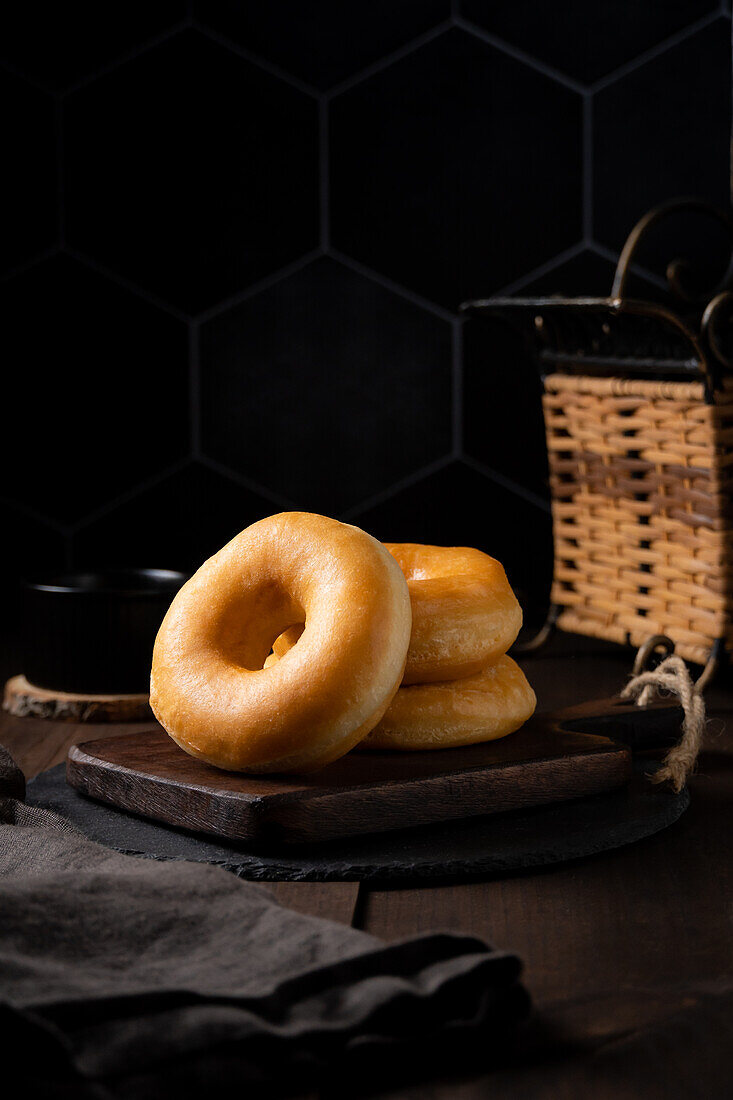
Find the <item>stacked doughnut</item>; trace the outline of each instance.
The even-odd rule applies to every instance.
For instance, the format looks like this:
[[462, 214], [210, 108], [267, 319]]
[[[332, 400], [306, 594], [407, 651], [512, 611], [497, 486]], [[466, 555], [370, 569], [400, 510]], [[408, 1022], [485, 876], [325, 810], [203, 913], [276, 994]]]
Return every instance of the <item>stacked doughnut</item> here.
[[475, 549], [380, 543], [359, 528], [309, 513], [280, 513], [250, 526], [200, 567], [175, 597], [156, 637], [151, 676], [151, 707], [166, 732], [189, 754], [226, 770], [249, 772], [303, 772], [319, 768], [354, 748], [416, 750], [462, 745], [498, 738], [515, 730], [534, 712], [535, 695], [516, 664], [505, 654], [521, 626], [521, 611], [500, 563]]
[[[359, 749], [421, 750], [460, 746], [500, 738], [518, 729], [533, 714], [537, 698], [518, 665], [506, 654], [522, 625], [522, 611], [500, 563], [478, 549], [387, 543], [386, 548], [396, 560], [406, 578], [412, 610], [412, 629], [402, 684], [381, 720], [359, 745]], [[274, 658], [282, 657], [295, 645], [304, 627], [292, 626], [273, 645]]]

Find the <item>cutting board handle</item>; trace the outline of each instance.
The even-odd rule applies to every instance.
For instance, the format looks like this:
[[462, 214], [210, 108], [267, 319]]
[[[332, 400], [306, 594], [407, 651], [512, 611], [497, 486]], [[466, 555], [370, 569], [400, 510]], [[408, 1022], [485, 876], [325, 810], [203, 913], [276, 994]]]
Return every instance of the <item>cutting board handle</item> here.
[[561, 728], [570, 731], [580, 731], [608, 737], [629, 746], [633, 752], [671, 748], [679, 739], [685, 712], [677, 701], [656, 701], [646, 706], [638, 706], [633, 702], [618, 695], [603, 699], [593, 700], [580, 705], [561, 709], [550, 716]]

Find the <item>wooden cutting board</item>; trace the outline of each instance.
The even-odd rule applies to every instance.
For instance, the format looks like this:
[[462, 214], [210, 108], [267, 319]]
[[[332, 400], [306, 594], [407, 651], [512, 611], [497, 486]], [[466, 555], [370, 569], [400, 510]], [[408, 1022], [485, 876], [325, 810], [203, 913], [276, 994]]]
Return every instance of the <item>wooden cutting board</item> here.
[[385, 831], [527, 807], [592, 795], [625, 784], [630, 777], [632, 749], [671, 743], [682, 719], [678, 708], [666, 705], [640, 709], [614, 698], [534, 718], [513, 736], [476, 746], [421, 753], [352, 753], [311, 775], [257, 777], [225, 772], [187, 756], [160, 728], [72, 745], [67, 759], [67, 781], [83, 794], [168, 825], [245, 843], [251, 849], [281, 843], [303, 843]]

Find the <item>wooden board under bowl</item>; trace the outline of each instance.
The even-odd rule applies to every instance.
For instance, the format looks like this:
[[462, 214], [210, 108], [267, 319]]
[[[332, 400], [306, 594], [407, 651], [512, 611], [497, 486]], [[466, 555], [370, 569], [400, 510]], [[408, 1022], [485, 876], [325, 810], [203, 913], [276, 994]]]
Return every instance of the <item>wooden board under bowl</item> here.
[[114, 723], [149, 720], [153, 717], [149, 702], [149, 694], [84, 695], [39, 687], [30, 683], [24, 675], [16, 675], [7, 681], [4, 688], [2, 708], [14, 716], [78, 723]]
[[631, 748], [669, 742], [680, 723], [677, 707], [637, 708], [614, 699], [535, 717], [513, 736], [476, 746], [419, 753], [353, 752], [317, 772], [301, 776], [251, 776], [227, 772], [196, 760], [178, 747], [159, 726], [140, 732], [72, 745], [67, 760], [67, 781], [83, 794], [169, 825], [241, 842], [253, 848], [286, 842], [313, 842], [493, 813], [593, 795], [626, 783], [631, 773]]

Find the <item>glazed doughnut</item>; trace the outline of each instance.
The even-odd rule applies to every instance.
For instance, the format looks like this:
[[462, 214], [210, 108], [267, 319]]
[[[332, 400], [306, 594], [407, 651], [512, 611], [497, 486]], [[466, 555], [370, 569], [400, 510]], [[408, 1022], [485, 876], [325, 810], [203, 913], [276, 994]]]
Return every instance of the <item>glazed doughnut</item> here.
[[[161, 626], [154, 646], [150, 702], [156, 717], [176, 743], [191, 755], [227, 770], [251, 772], [304, 771], [320, 767], [349, 751], [382, 717], [402, 679], [411, 630], [410, 600], [405, 578], [394, 559], [381, 544], [360, 529], [322, 516], [296, 512], [278, 514], [251, 525], [204, 564], [176, 595]], [[306, 622], [298, 645], [281, 660], [263, 667], [273, 641], [289, 624]]]
[[535, 710], [536, 697], [523, 672], [509, 656], [503, 656], [478, 674], [457, 681], [442, 683], [418, 684], [400, 688], [381, 721], [361, 743], [358, 749], [371, 750], [408, 750], [415, 751], [462, 746], [501, 738], [515, 731], [529, 719]]
[[[413, 626], [404, 679], [406, 685], [458, 679], [473, 675], [505, 653], [516, 638], [522, 624], [522, 610], [510, 586], [502, 565], [490, 556], [474, 548], [386, 543], [386, 547], [398, 562], [406, 577], [411, 601]], [[300, 628], [294, 625], [274, 643], [274, 652], [280, 657], [293, 647], [299, 636]]]

